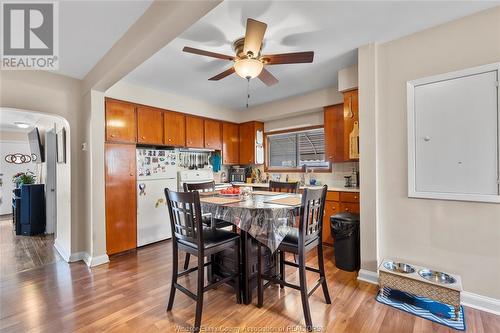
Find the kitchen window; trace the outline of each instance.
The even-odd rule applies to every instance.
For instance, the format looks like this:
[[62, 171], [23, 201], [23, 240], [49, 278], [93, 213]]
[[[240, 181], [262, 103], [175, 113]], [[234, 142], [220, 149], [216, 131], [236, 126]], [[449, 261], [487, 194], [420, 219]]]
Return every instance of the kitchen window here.
[[286, 131], [273, 134], [272, 132], [267, 134], [267, 161], [266, 166], [268, 171], [300, 171], [304, 168], [319, 169], [329, 170], [330, 164], [325, 159], [325, 141], [323, 128], [314, 128], [314, 129]]

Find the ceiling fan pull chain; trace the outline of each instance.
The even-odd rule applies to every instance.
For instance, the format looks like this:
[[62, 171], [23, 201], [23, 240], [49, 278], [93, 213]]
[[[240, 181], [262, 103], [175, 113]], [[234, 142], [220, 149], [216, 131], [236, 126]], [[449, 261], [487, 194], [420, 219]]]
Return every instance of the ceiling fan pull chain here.
[[250, 107], [249, 106], [250, 92], [250, 77], [247, 77], [247, 95], [246, 108]]

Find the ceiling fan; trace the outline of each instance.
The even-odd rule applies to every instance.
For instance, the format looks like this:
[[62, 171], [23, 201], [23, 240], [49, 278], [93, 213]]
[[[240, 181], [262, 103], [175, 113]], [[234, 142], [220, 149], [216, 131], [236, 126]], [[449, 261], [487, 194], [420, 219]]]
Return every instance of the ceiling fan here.
[[282, 64], [305, 63], [312, 63], [314, 56], [314, 51], [266, 55], [261, 54], [264, 36], [267, 26], [265, 23], [249, 18], [247, 20], [245, 37], [238, 39], [233, 43], [233, 47], [236, 54], [235, 56], [231, 56], [193, 48], [187, 46], [183, 48], [184, 52], [196, 54], [215, 58], [235, 62], [230, 68], [221, 73], [209, 78], [209, 80], [216, 81], [220, 80], [236, 72], [239, 76], [248, 80], [257, 77], [268, 86], [278, 83], [278, 79], [271, 74], [264, 66]]

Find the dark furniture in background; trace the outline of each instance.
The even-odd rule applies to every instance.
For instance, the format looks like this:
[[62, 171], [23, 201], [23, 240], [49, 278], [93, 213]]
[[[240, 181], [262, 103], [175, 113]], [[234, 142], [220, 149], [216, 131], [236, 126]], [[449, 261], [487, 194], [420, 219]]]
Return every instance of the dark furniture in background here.
[[269, 191], [273, 192], [294, 193], [294, 194], [298, 193], [299, 189], [299, 183], [297, 182], [284, 182], [270, 181], [269, 184]]
[[[312, 332], [312, 322], [308, 299], [316, 290], [320, 286], [322, 287], [326, 303], [331, 305], [325, 274], [323, 258], [322, 237], [322, 230], [324, 207], [327, 190], [327, 185], [320, 189], [305, 189], [302, 198], [300, 223], [298, 228], [293, 228], [282, 241], [278, 247], [280, 272], [276, 275], [271, 275], [265, 274], [262, 270], [261, 250], [262, 246], [258, 242], [258, 307], [262, 307], [263, 303], [263, 296], [264, 288], [268, 286], [272, 283], [280, 284], [281, 289], [286, 286], [300, 291], [301, 295], [302, 304], [307, 330]], [[285, 265], [293, 266], [299, 269], [299, 278], [300, 282], [299, 286], [289, 283], [285, 281]], [[318, 268], [309, 267], [305, 265], [307, 251], [317, 248], [318, 262]], [[312, 289], [308, 292], [306, 277], [306, 270], [318, 273], [320, 277]], [[285, 251], [298, 256], [298, 263], [287, 261], [285, 259]], [[268, 280], [265, 286], [263, 280]]]
[[30, 185], [22, 185], [20, 189], [15, 189], [13, 192], [13, 199], [12, 203], [13, 213], [13, 222], [15, 226], [16, 235], [26, 235], [28, 236], [40, 234], [45, 232], [46, 223], [45, 204], [45, 195], [44, 184], [32, 184]]
[[[173, 258], [172, 279], [167, 311], [172, 310], [176, 290], [180, 291], [192, 299], [196, 301], [196, 308], [194, 332], [200, 332], [204, 292], [217, 287], [225, 283], [232, 283], [235, 291], [237, 302], [241, 304], [240, 277], [240, 267], [239, 234], [221, 229], [203, 228], [199, 191], [187, 192], [175, 192], [165, 189], [165, 194], [167, 201], [170, 217], [172, 232]], [[204, 287], [204, 268], [211, 265], [212, 261], [205, 263], [205, 257], [209, 257], [228, 248], [235, 248], [234, 264], [232, 273], [226, 277]], [[178, 273], [178, 250], [197, 256], [198, 260], [197, 266]], [[197, 270], [197, 294], [193, 293], [177, 282], [177, 278], [188, 274]]]

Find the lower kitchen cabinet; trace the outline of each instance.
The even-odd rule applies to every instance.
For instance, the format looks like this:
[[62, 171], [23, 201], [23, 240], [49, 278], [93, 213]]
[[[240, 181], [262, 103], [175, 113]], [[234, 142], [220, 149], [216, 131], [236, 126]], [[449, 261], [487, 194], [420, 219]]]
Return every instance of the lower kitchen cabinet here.
[[333, 245], [333, 237], [331, 233], [330, 222], [330, 217], [340, 212], [340, 202], [326, 201], [325, 204], [325, 208], [324, 213], [322, 239], [324, 244], [325, 243], [331, 245]]
[[106, 240], [107, 254], [109, 255], [136, 248], [136, 213], [136, 147], [132, 144], [123, 144], [105, 143], [105, 202], [106, 224]]
[[359, 192], [340, 192], [328, 191], [327, 196], [325, 202], [325, 206], [323, 224], [322, 240], [324, 244], [333, 245], [333, 235], [331, 234], [330, 221], [330, 217], [335, 214], [343, 212], [347, 212], [359, 214], [360, 213], [359, 196]]

